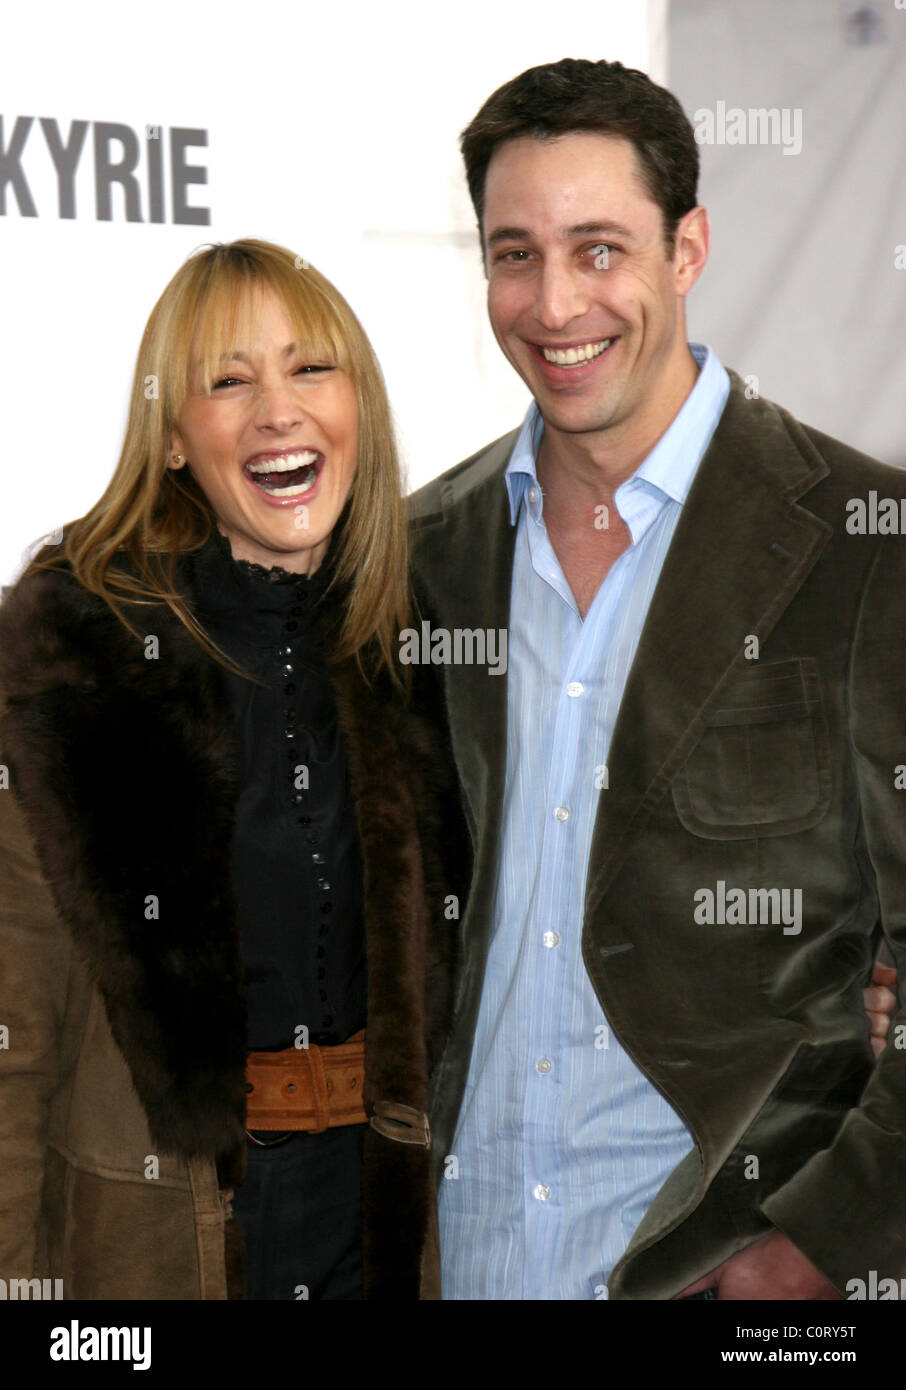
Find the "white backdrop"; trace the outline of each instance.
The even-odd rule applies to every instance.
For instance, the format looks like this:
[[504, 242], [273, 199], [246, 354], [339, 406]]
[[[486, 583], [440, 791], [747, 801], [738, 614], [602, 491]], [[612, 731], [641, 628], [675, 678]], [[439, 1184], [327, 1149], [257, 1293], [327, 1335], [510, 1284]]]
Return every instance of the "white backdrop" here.
[[[102, 490], [118, 458], [131, 373], [141, 332], [154, 301], [184, 258], [199, 244], [253, 235], [291, 246], [335, 281], [362, 320], [383, 364], [413, 488], [518, 423], [528, 401], [523, 386], [499, 353], [484, 316], [484, 283], [457, 144], [458, 134], [492, 90], [528, 66], [568, 56], [615, 59], [664, 79], [666, 0], [596, 0], [592, 6], [553, 6], [546, 0], [439, 0], [430, 6], [410, 0], [308, 7], [292, 0], [204, 3], [162, 0], [149, 7], [89, 0], [76, 7], [17, 6], [6, 12], [0, 58], [0, 111], [6, 180], [0, 200], [0, 384], [4, 446], [0, 485], [0, 583], [10, 583], [30, 542], [85, 511]], [[133, 145], [136, 159], [130, 196], [114, 182], [104, 218], [105, 166], [129, 162]], [[193, 223], [176, 204], [210, 211]]]
[[668, 84], [692, 118], [723, 103], [725, 137], [730, 135], [726, 112], [764, 109], [790, 113], [786, 133], [795, 136], [795, 111], [801, 128], [800, 144], [744, 143], [703, 144], [700, 196], [711, 214], [713, 240], [709, 264], [690, 298], [689, 331], [712, 345], [725, 363], [758, 378], [761, 394], [788, 407], [798, 418], [890, 464], [906, 463], [906, 0], [759, 0], [754, 6], [726, 0], [673, 0], [670, 11]]

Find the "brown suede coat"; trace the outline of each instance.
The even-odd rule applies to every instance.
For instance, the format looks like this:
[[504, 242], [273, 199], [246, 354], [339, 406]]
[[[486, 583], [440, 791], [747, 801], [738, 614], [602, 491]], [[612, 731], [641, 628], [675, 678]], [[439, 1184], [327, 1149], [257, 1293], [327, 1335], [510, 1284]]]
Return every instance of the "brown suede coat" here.
[[[142, 631], [159, 637], [159, 656], [151, 661], [104, 605], [62, 574], [21, 579], [0, 607], [0, 753], [10, 784], [0, 790], [0, 1022], [9, 1032], [0, 1048], [0, 1277], [62, 1277], [65, 1297], [77, 1299], [218, 1299], [243, 1297], [241, 1234], [229, 1201], [244, 1171], [244, 1022], [237, 922], [228, 861], [232, 813], [238, 791], [234, 741], [219, 669], [164, 607], [139, 609]], [[446, 1038], [456, 922], [445, 915], [446, 895], [462, 891], [467, 867], [446, 740], [415, 697], [411, 709], [383, 687], [369, 690], [350, 666], [332, 670], [360, 828], [364, 867], [368, 983], [363, 1210], [366, 1297], [400, 1299], [439, 1298], [436, 1210], [426, 1126], [430, 1068]], [[158, 918], [145, 914], [151, 894], [158, 902]]]
[[[609, 1280], [610, 1299], [667, 1299], [772, 1227], [779, 1227], [844, 1294], [849, 1280], [906, 1275], [906, 1010], [892, 1020], [890, 1044], [875, 1068], [861, 996], [883, 930], [903, 981], [906, 968], [906, 790], [897, 789], [906, 765], [906, 535], [851, 534], [849, 499], [906, 498], [906, 476], [802, 425], [769, 400], [748, 400], [742, 378], [731, 372], [731, 394], [684, 506], [645, 623], [613, 734], [590, 854], [582, 942], [585, 968], [610, 1026], [631, 1057], [686, 1121], [696, 1146], [665, 1182]], [[476, 664], [442, 667], [443, 693], [477, 861], [462, 933], [455, 1023], [437, 1075], [433, 1116], [436, 1163], [453, 1151], [488, 953], [504, 792], [507, 683]], [[435, 629], [507, 628], [514, 546], [503, 473], [516, 437], [514, 432], [432, 482], [411, 500], [420, 527], [412, 562], [423, 611]], [[778, 923], [696, 922], [696, 892], [729, 888], [802, 891], [802, 932], [787, 935]]]

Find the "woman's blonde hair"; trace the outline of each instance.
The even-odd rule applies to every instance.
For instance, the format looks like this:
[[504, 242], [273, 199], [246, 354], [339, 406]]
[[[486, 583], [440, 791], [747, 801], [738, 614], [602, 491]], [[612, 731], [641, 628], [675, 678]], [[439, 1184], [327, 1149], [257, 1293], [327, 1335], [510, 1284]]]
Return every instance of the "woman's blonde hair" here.
[[313, 359], [337, 365], [351, 377], [359, 404], [358, 457], [334, 560], [334, 579], [347, 593], [344, 612], [331, 644], [334, 659], [354, 658], [367, 675], [383, 664], [398, 679], [397, 642], [409, 610], [406, 518], [392, 421], [381, 369], [366, 334], [343, 296], [321, 273], [287, 249], [265, 241], [246, 239], [196, 250], [170, 281], [151, 313], [138, 352], [124, 441], [117, 467], [103, 495], [86, 515], [64, 527], [64, 540], [53, 555], [39, 552], [27, 570], [52, 568], [67, 562], [84, 589], [101, 596], [132, 634], [139, 636], [117, 602], [165, 602], [206, 651], [220, 661], [223, 657], [174, 588], [179, 557], [206, 544], [217, 522], [213, 510], [193, 477], [167, 466], [170, 441], [200, 359], [203, 390], [210, 392], [223, 354], [238, 348], [258, 290], [272, 290], [285, 308], [297, 341]]

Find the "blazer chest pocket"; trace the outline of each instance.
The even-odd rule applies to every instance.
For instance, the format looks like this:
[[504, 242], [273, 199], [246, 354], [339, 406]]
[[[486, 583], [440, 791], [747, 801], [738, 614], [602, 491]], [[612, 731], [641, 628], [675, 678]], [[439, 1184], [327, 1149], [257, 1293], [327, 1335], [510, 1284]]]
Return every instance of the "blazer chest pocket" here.
[[730, 680], [720, 695], [718, 705], [708, 715], [703, 736], [673, 782], [673, 799], [680, 821], [692, 834], [716, 840], [774, 836], [806, 830], [819, 822], [828, 810], [831, 788], [828, 734], [815, 658], [792, 658], [756, 667]]

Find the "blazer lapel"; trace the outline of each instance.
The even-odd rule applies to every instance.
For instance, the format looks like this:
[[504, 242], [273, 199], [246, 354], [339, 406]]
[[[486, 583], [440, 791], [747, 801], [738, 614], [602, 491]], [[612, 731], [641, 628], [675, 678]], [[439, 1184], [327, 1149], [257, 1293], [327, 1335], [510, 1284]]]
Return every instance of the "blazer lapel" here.
[[593, 836], [585, 908], [589, 918], [607, 891], [645, 820], [702, 734], [704, 717], [716, 700], [724, 678], [745, 664], [744, 643], [753, 634], [763, 643], [805, 579], [831, 534], [829, 526], [794, 500], [829, 471], [792, 418], [768, 401], [747, 401], [742, 380], [731, 371], [731, 393], [715, 434], [702, 460], [665, 559], [622, 700], [608, 758], [608, 789], [602, 793]]
[[[462, 665], [437, 668], [473, 853], [472, 878], [456, 948], [454, 1019], [432, 1078], [432, 1125], [437, 1181], [452, 1138], [466, 1077], [490, 936], [506, 766], [507, 677], [490, 675], [486, 667]], [[486, 452], [441, 482], [441, 510], [420, 516], [413, 526], [412, 556], [418, 601], [432, 622], [446, 627], [507, 629], [515, 538], [502, 471], [516, 438], [516, 431], [493, 444]]]
[[[507, 632], [516, 529], [510, 525], [503, 469], [516, 438], [516, 431], [493, 444], [481, 462], [479, 474], [469, 470], [444, 480], [441, 494], [445, 513], [416, 521], [413, 543], [421, 593], [434, 623], [439, 619], [449, 629], [481, 629]], [[476, 870], [496, 852], [496, 841], [504, 788], [507, 708], [507, 676], [491, 674], [487, 665], [461, 665], [452, 674], [448, 666], [441, 667], [454, 752], [465, 799], [467, 818], [478, 862]], [[449, 584], [451, 568], [456, 571], [455, 587]]]

